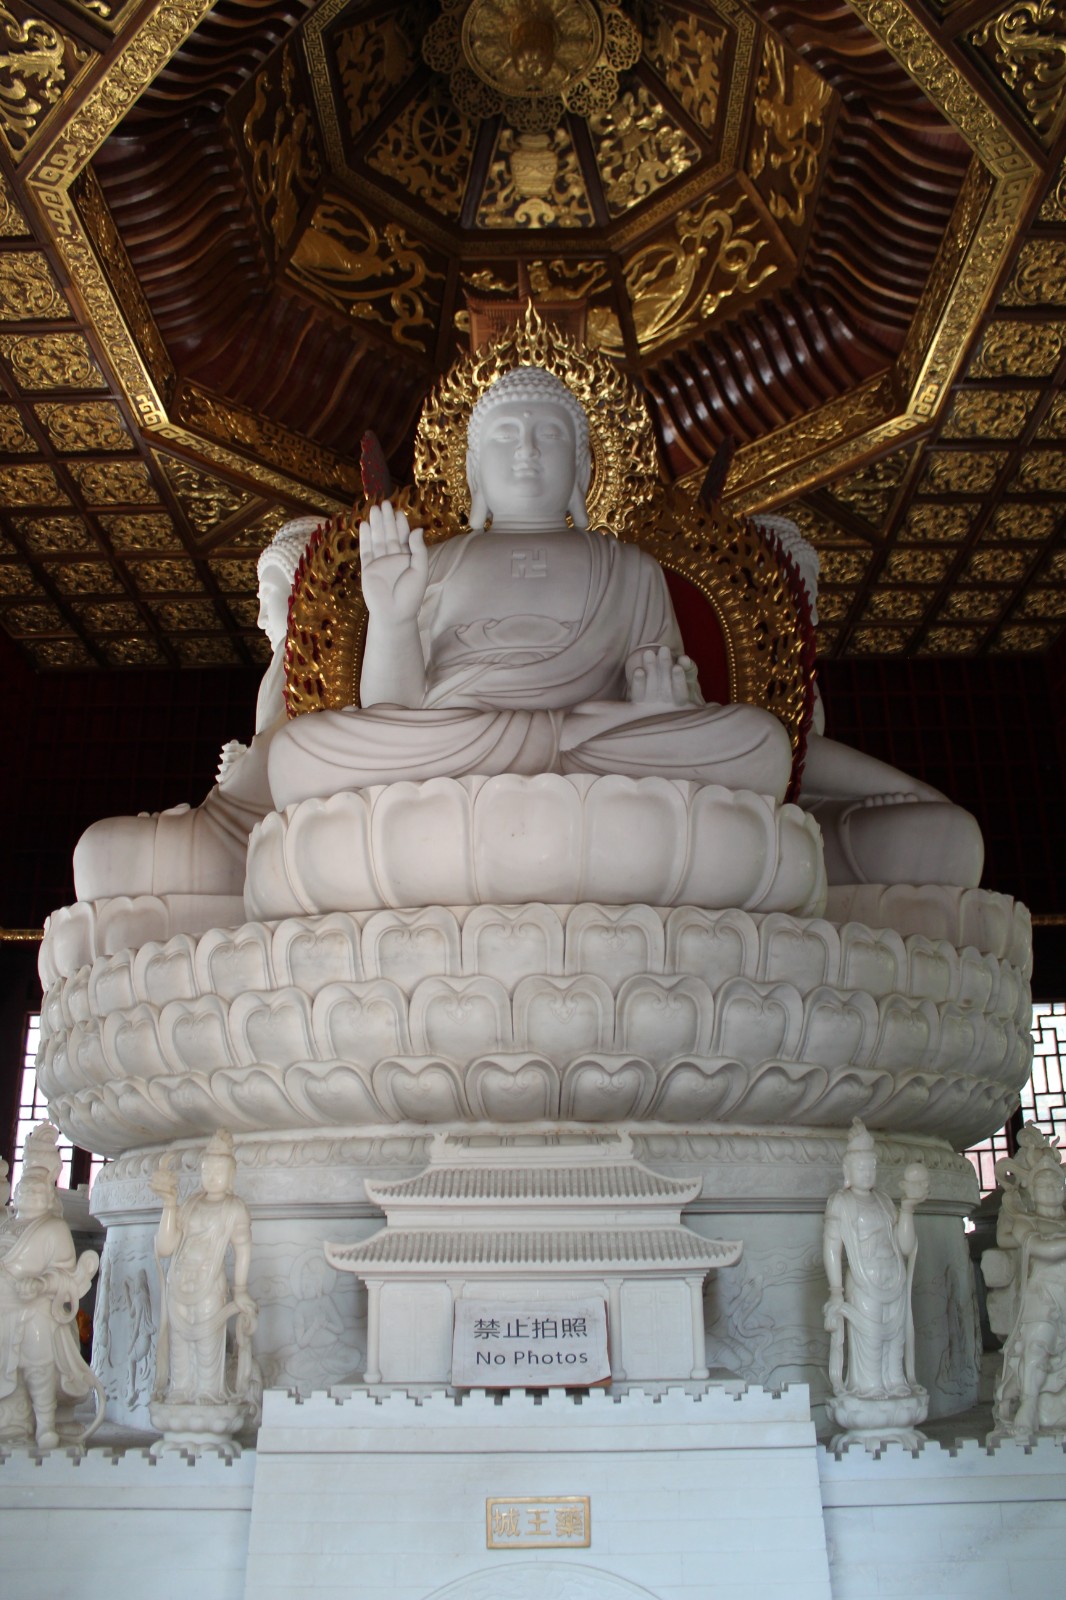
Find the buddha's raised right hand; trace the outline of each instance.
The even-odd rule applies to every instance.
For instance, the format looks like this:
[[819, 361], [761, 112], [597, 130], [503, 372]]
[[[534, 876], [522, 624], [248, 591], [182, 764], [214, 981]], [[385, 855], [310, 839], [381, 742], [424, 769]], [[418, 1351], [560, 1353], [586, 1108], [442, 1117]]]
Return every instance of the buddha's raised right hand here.
[[428, 564], [422, 528], [411, 529], [405, 514], [387, 501], [370, 508], [368, 518], [360, 523], [360, 554], [363, 596], [371, 616], [385, 626], [408, 622], [416, 619], [425, 594], [428, 578]]

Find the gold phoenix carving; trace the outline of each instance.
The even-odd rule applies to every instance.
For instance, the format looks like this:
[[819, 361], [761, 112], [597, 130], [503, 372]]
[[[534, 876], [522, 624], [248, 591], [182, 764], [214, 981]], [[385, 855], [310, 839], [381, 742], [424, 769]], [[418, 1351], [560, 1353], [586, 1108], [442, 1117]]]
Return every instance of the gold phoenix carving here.
[[6, 5], [0, 4], [0, 130], [9, 149], [16, 159], [24, 153], [37, 126], [61, 97], [68, 75], [65, 63], [69, 48], [79, 65], [87, 59], [88, 52], [77, 49], [47, 21], [32, 16], [21, 22]]
[[430, 349], [436, 333], [435, 318], [428, 313], [437, 306], [429, 296], [428, 280], [444, 281], [442, 275], [429, 269], [418, 247], [410, 241], [403, 227], [393, 221], [379, 229], [352, 201], [339, 198], [320, 201], [310, 224], [293, 249], [288, 270], [293, 279], [353, 318], [373, 321], [386, 327], [397, 344], [421, 350]]
[[742, 193], [728, 205], [718, 196], [710, 196], [698, 207], [680, 212], [669, 232], [643, 246], [625, 261], [623, 272], [637, 339], [642, 352], [686, 336], [707, 323], [726, 299], [754, 292], [778, 272], [776, 261], [759, 261], [770, 240], [757, 234], [761, 219], [746, 194]]
[[413, 22], [408, 13], [403, 11], [368, 21], [354, 23], [336, 35], [335, 58], [349, 117], [350, 132], [354, 136], [376, 118], [388, 97], [408, 76], [418, 53], [413, 38]]

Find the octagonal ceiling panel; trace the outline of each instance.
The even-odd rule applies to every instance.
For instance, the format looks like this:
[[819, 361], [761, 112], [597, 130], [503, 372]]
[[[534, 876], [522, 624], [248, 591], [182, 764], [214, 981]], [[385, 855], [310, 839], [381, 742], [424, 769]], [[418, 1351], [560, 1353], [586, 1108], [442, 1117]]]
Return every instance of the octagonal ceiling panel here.
[[438, 4], [201, 0], [47, 0], [10, 9], [18, 28], [33, 20], [35, 52], [13, 50], [0, 92], [0, 617], [38, 666], [185, 664], [262, 659], [254, 617], [254, 553], [286, 514], [347, 506], [358, 491], [358, 438], [374, 427], [402, 480], [423, 394], [468, 339], [470, 299], [490, 308], [521, 297], [581, 311], [588, 338], [638, 375], [650, 402], [667, 476], [698, 482], [724, 442], [736, 450], [724, 492], [734, 508], [788, 507], [823, 553], [822, 647], [839, 653], [950, 653], [1043, 649], [1061, 633], [1066, 214], [1059, 173], [1065, 93], [1060, 41], [1016, 7], [867, 0], [623, 2], [637, 52], [612, 74], [609, 103], [581, 88], [552, 116], [457, 91], [455, 71], [422, 57]]

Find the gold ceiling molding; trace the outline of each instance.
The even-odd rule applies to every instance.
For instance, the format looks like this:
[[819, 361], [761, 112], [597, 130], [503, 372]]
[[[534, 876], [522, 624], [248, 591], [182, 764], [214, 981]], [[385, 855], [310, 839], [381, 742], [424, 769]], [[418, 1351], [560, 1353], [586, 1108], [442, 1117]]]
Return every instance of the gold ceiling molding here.
[[182, 381], [173, 405], [175, 420], [200, 433], [248, 453], [253, 462], [268, 462], [284, 472], [303, 478], [313, 495], [324, 485], [350, 500], [361, 488], [357, 467], [294, 431], [209, 392], [194, 382]]
[[[1038, 164], [999, 116], [981, 97], [936, 40], [900, 0], [848, 0], [851, 7], [946, 118], [956, 126], [976, 154], [891, 381], [899, 396], [879, 417], [871, 384], [853, 396], [829, 402], [796, 424], [778, 430], [737, 453], [724, 499], [735, 510], [767, 509], [826, 481], [860, 457], [878, 454], [926, 426], [941, 406], [962, 366], [973, 333], [990, 306], [996, 283], [1042, 176]], [[833, 409], [847, 431], [845, 438], [822, 418]], [[851, 413], [852, 405], [866, 413], [863, 425]]]
[[[139, 97], [212, 8], [213, 0], [158, 0], [145, 7], [140, 28], [133, 32], [80, 103], [61, 102], [50, 142], [39, 141], [27, 163], [27, 189], [48, 228], [107, 358], [117, 389], [129, 405], [142, 432], [158, 442], [207, 457], [212, 464], [287, 498], [306, 499], [306, 485], [268, 463], [253, 463], [171, 419], [168, 410], [167, 380], [172, 368], [150, 317], [141, 318], [138, 307], [144, 303], [134, 276], [129, 311], [120, 302], [114, 285], [75, 201], [74, 187], [94, 154]], [[101, 227], [101, 240], [110, 215], [93, 201], [94, 179], [88, 173], [77, 192]], [[129, 289], [118, 255], [105, 246], [120, 285]], [[331, 510], [341, 509], [338, 503], [319, 493], [319, 499]], [[147, 360], [139, 340], [144, 340], [152, 360]]]

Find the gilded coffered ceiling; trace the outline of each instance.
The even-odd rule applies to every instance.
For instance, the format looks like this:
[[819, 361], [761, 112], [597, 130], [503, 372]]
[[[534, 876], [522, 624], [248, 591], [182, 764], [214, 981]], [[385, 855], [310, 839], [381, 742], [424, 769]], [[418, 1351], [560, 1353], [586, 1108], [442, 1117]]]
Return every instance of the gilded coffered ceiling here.
[[1060, 0], [801, 0], [410, 0], [220, 0], [0, 0], [0, 622], [40, 668], [203, 665], [259, 661], [254, 555], [286, 514], [339, 510], [355, 498], [360, 435], [374, 428], [400, 481], [409, 470], [414, 420], [430, 383], [468, 343], [471, 311], [529, 296], [583, 323], [587, 339], [640, 377], [654, 417], [666, 477], [700, 481], [725, 444], [734, 451], [723, 494], [733, 508], [789, 510], [822, 553], [821, 642], [826, 654], [1040, 652], [1066, 629], [1066, 178], [1066, 5]]

